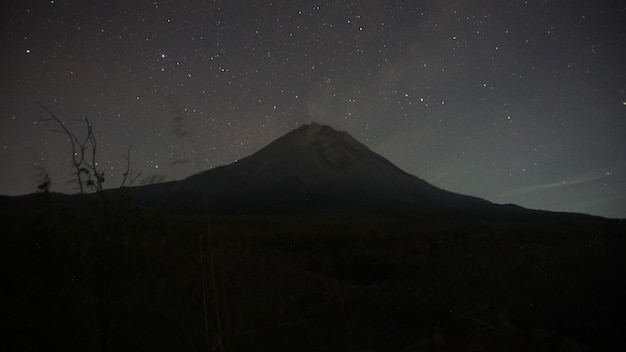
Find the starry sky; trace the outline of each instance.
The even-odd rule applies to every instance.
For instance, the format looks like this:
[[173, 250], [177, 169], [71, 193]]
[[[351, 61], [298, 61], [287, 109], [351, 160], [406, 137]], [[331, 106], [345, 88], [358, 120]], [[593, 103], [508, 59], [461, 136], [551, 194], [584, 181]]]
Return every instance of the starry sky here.
[[34, 192], [45, 173], [51, 175], [53, 191], [73, 193], [79, 188], [71, 181], [70, 144], [51, 122], [42, 121], [48, 116], [38, 102], [50, 109], [77, 135], [84, 135], [83, 115], [90, 119], [98, 142], [97, 163], [105, 172], [105, 188], [119, 186], [126, 167], [125, 153], [131, 144], [131, 168], [141, 175], [135, 184], [175, 180], [243, 158], [298, 126], [313, 121], [344, 130], [404, 170], [446, 190], [480, 197], [498, 203], [513, 203], [527, 207], [626, 218], [626, 4], [622, 1], [492, 0], [234, 1], [222, 0], [142, 1], [25, 0], [0, 6], [0, 194], [14, 195]]

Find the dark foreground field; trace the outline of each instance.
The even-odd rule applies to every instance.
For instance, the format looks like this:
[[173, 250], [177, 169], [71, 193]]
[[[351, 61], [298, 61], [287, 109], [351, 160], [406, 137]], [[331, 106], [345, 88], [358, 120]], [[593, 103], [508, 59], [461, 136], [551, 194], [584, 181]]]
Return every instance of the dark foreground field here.
[[0, 349], [6, 351], [472, 351], [626, 351], [626, 245], [623, 222], [564, 215], [531, 219], [482, 219], [398, 217], [343, 213], [272, 215], [184, 215], [168, 209], [140, 209], [130, 204], [101, 209], [32, 204], [2, 209], [2, 315]]

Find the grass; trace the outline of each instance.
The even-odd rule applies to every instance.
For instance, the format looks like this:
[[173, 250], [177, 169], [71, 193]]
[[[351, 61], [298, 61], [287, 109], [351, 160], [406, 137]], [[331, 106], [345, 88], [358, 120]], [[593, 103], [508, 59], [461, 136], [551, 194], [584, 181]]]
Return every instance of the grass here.
[[[546, 343], [533, 331], [547, 331], [553, 341], [574, 341], [581, 346], [609, 350], [623, 347], [617, 337], [626, 315], [626, 304], [606, 298], [626, 293], [626, 285], [618, 279], [624, 272], [622, 224], [610, 222], [576, 222], [403, 218], [363, 214], [311, 213], [294, 215], [180, 214], [168, 208], [140, 208], [128, 203], [108, 209], [31, 204], [5, 210], [3, 222], [2, 274], [7, 283], [3, 302], [9, 302], [2, 328], [4, 350], [158, 351], [391, 351], [516, 350], [518, 345], [536, 349]], [[601, 285], [612, 288], [611, 294], [592, 290]], [[585, 328], [581, 321], [595, 334], [576, 333]]]

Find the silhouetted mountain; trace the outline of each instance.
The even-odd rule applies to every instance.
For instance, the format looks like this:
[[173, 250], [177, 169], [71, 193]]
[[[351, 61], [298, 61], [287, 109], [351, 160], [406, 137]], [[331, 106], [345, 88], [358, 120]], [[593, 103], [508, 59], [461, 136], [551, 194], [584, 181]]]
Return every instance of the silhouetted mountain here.
[[442, 190], [402, 170], [380, 155], [375, 153], [344, 131], [338, 131], [329, 126], [312, 123], [295, 129], [253, 154], [232, 164], [199, 173], [181, 181], [135, 188], [133, 192], [137, 199], [149, 200], [164, 199], [185, 208], [207, 207], [211, 209], [229, 211], [268, 210], [345, 209], [390, 212], [465, 214], [518, 211], [525, 210], [518, 207], [496, 205], [485, 200]]
[[[125, 189], [137, 203], [165, 204], [189, 211], [250, 212], [287, 212], [311, 210], [343, 210], [419, 215], [512, 216], [527, 215], [541, 216], [554, 213], [526, 209], [515, 205], [498, 205], [479, 198], [458, 194], [440, 189], [415, 176], [408, 174], [343, 131], [338, 131], [329, 126], [312, 123], [295, 129], [253, 154], [234, 163], [205, 171], [182, 180], [129, 188]], [[73, 196], [52, 194], [55, 202], [72, 202]], [[120, 189], [104, 191], [105, 198], [116, 199]], [[22, 201], [35, 200], [38, 195], [21, 196]], [[83, 195], [81, 199], [96, 199], [98, 194]], [[2, 198], [0, 203], [10, 203], [16, 199]]]

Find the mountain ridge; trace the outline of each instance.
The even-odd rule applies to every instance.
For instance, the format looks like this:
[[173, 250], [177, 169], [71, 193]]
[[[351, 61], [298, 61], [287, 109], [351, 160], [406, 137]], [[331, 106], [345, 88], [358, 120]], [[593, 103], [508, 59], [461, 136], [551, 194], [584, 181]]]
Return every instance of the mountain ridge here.
[[[312, 122], [293, 129], [252, 154], [235, 162], [198, 173], [181, 180], [124, 188], [124, 192], [139, 204], [165, 204], [187, 211], [252, 212], [293, 212], [313, 210], [342, 210], [427, 216], [450, 215], [473, 216], [524, 216], [556, 213], [529, 209], [510, 204], [499, 205], [477, 197], [446, 191], [406, 172], [353, 137], [346, 131], [336, 130], [330, 126]], [[60, 202], [70, 202], [74, 199], [98, 199], [98, 194], [75, 195], [53, 194], [53, 198]], [[109, 199], [117, 199], [120, 189], [109, 189], [100, 194]], [[0, 203], [10, 203], [17, 198], [1, 197]], [[24, 200], [33, 199], [38, 194], [17, 197]]]
[[348, 208], [375, 211], [445, 213], [454, 212], [483, 212], [490, 208], [501, 211], [503, 207], [479, 198], [458, 194], [440, 189], [419, 178], [404, 171], [382, 156], [373, 151], [346, 132], [313, 122], [297, 127], [254, 153], [231, 164], [202, 172], [177, 182], [172, 188], [172, 193], [185, 194], [187, 199], [200, 191], [209, 199], [225, 208], [265, 208], [269, 209], [328, 208]]

